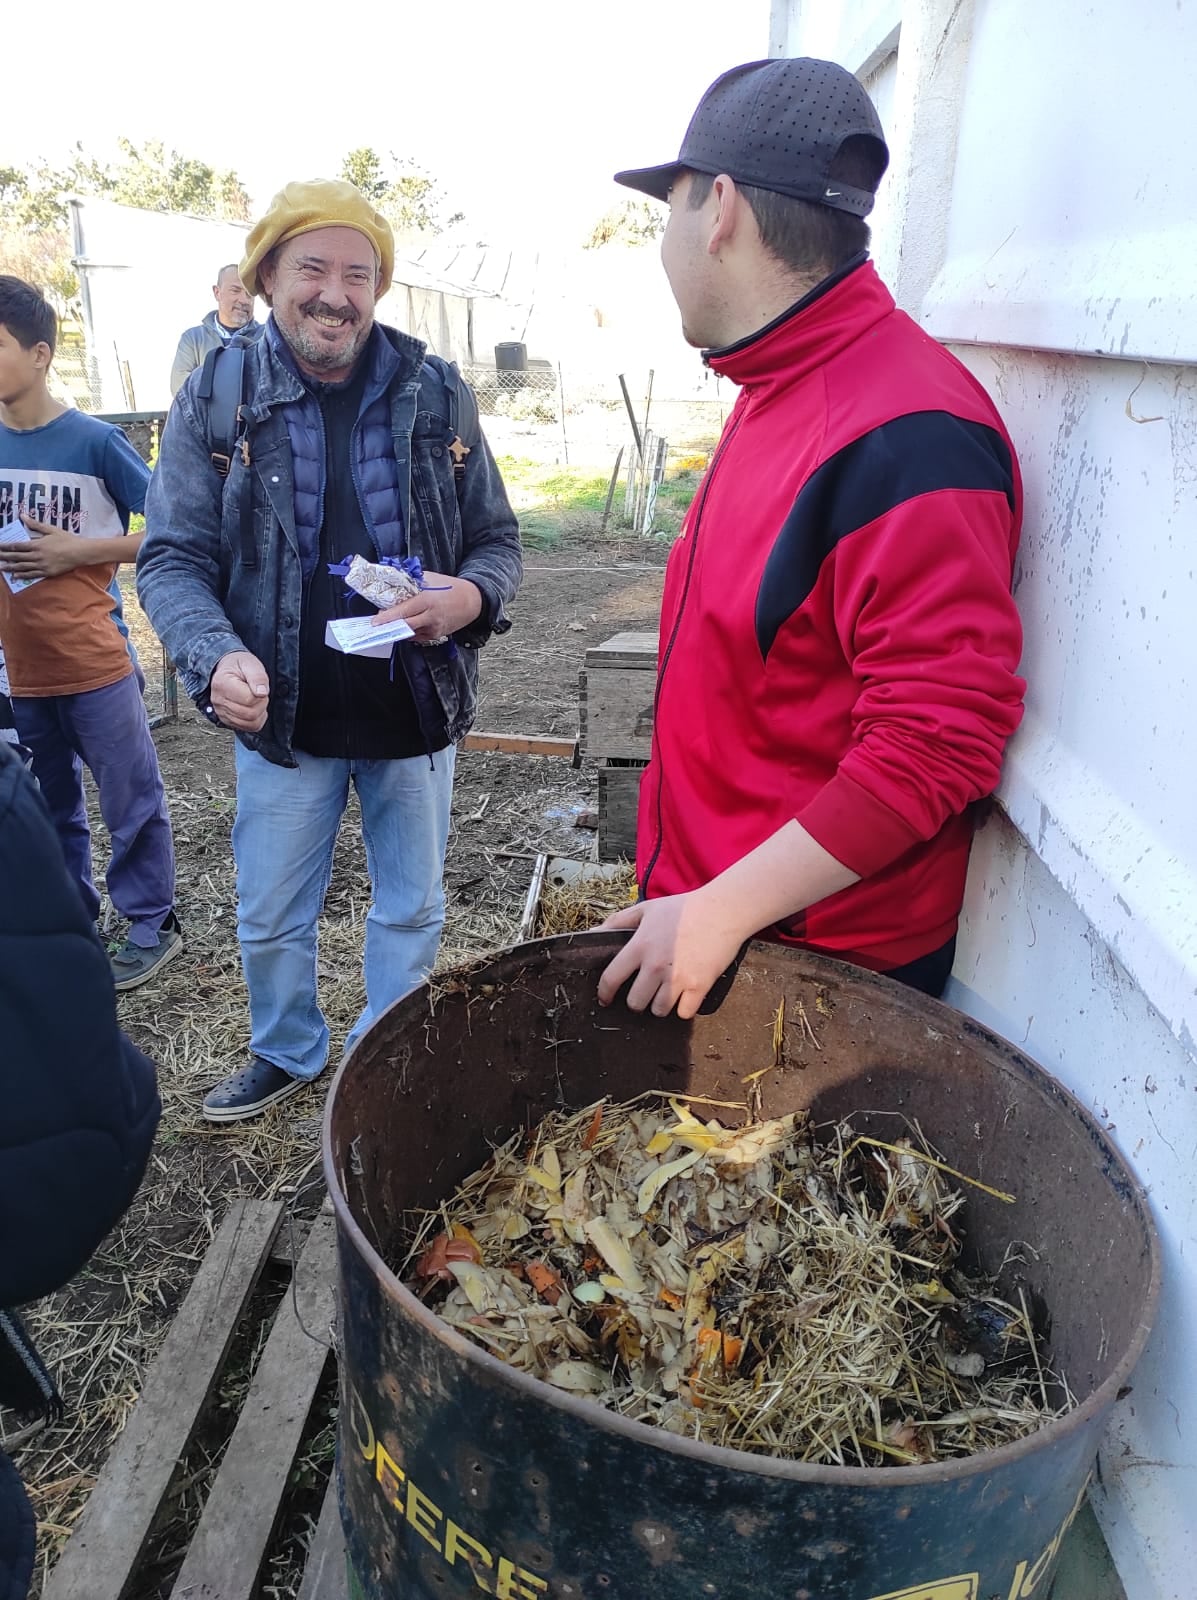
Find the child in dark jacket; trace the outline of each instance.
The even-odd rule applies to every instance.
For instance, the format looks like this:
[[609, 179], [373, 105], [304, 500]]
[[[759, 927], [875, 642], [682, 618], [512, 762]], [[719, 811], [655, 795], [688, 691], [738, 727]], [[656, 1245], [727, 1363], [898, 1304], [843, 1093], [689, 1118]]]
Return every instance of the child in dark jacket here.
[[[53, 825], [32, 781], [6, 743], [0, 742], [0, 1101], [5, 1109], [0, 1121], [0, 1404], [23, 1414], [53, 1414], [59, 1402], [53, 1384], [33, 1352], [14, 1308], [55, 1291], [79, 1271], [132, 1201], [143, 1176], [160, 1113], [154, 1065], [118, 1031], [113, 978], [108, 961], [69, 874]], [[0, 1600], [24, 1600], [34, 1563], [34, 1517], [13, 1465], [0, 1453]]]

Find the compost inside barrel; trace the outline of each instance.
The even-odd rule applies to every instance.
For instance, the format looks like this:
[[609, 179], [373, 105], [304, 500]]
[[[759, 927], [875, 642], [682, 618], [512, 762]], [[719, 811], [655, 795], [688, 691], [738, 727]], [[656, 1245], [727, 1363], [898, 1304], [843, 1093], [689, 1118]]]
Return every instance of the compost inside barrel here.
[[962, 1266], [966, 1176], [953, 1173], [906, 1119], [886, 1142], [856, 1132], [850, 1119], [818, 1130], [802, 1115], [754, 1121], [750, 1096], [759, 1073], [750, 1075], [742, 1104], [721, 1103], [722, 1121], [674, 1097], [651, 1092], [624, 1106], [602, 1101], [575, 1114], [551, 1113], [531, 1133], [514, 1135], [440, 1207], [419, 1216], [399, 1273], [452, 1326], [506, 1363], [640, 1422], [727, 1447], [834, 1465], [914, 1464], [965, 1455], [1024, 1437], [1067, 1408], [1067, 1387], [1044, 1366], [1026, 1303], [1004, 1300], [997, 1279]]

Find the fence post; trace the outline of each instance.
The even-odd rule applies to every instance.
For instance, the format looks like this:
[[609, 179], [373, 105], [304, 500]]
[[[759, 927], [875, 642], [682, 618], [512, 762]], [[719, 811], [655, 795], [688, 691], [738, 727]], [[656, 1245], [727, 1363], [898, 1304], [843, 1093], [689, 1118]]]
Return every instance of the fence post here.
[[633, 443], [631, 450], [629, 451], [624, 502], [624, 521], [630, 525], [633, 521], [634, 517], [636, 486], [638, 481], [639, 455], [637, 443]]
[[621, 446], [617, 454], [610, 481], [601, 523], [600, 532], [605, 532], [607, 528], [620, 471], [624, 451], [624, 447]]
[[668, 441], [663, 437], [654, 439], [653, 464], [646, 494], [643, 520], [639, 527], [640, 534], [651, 535], [658, 492], [664, 476], [668, 450]]
[[559, 360], [557, 364], [558, 386], [558, 393], [560, 408], [562, 440], [565, 467], [569, 467], [569, 450], [566, 423], [566, 408], [561, 364]]
[[641, 531], [645, 504], [648, 492], [651, 469], [650, 463], [653, 461], [656, 444], [655, 436], [650, 429], [643, 435], [643, 452], [640, 460], [633, 518], [633, 525], [636, 531]]

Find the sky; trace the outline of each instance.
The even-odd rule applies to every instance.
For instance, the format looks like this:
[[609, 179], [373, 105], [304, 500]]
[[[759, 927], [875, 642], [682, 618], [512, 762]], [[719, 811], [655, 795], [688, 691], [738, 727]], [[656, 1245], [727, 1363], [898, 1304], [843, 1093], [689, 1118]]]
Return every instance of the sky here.
[[5, 56], [27, 68], [6, 74], [0, 165], [61, 156], [78, 140], [97, 156], [114, 152], [117, 138], [158, 139], [181, 152], [239, 172], [257, 209], [288, 179], [336, 175], [344, 152], [362, 144], [415, 161], [439, 181], [450, 211], [461, 210], [480, 239], [570, 244], [626, 193], [610, 182], [615, 169], [674, 158], [689, 116], [707, 83], [729, 66], [768, 54], [769, 0], [604, 0], [587, 6], [566, 0], [481, 0], [365, 0], [245, 10], [180, 0], [155, 12], [63, 0], [54, 6], [52, 48], [56, 62], [69, 50], [69, 73], [43, 58], [47, 45], [45, 16], [32, 6], [6, 7]]

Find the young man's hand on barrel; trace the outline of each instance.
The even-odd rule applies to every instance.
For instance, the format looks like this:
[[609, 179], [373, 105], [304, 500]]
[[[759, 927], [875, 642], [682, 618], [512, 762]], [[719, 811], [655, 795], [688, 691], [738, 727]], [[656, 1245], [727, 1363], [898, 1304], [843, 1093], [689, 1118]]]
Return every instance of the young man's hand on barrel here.
[[747, 935], [709, 925], [701, 903], [702, 890], [686, 894], [645, 901], [615, 913], [601, 925], [604, 930], [635, 929], [634, 937], [626, 943], [601, 976], [598, 991], [599, 1003], [609, 1005], [625, 982], [635, 976], [626, 1001], [631, 1009], [666, 1017], [675, 1006], [683, 1020], [694, 1016], [713, 984], [734, 959]]
[[758, 933], [860, 880], [858, 875], [833, 857], [797, 822], [792, 820], [765, 842], [701, 888], [683, 894], [650, 899], [614, 914], [600, 926], [605, 930], [634, 929], [633, 935], [603, 971], [597, 997], [603, 1006], [611, 1003], [624, 983], [633, 978], [627, 999], [630, 1009], [666, 1016], [675, 1008], [683, 1021], [693, 1017], [717, 979], [733, 962], [744, 943]]

